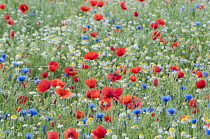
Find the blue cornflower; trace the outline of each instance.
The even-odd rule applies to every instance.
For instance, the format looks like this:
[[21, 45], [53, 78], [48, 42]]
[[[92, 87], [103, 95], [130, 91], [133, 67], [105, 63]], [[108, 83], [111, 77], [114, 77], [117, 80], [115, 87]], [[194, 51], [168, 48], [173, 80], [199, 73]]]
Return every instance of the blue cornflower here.
[[39, 112], [35, 109], [30, 109], [28, 110], [29, 114], [33, 115], [37, 115], [38, 113]]
[[144, 112], [147, 112], [147, 109], [145, 108], [140, 109]]
[[195, 63], [193, 64], [197, 67], [200, 67], [200, 63]]
[[210, 135], [210, 128], [209, 128], [207, 129], [206, 130], [206, 135]]
[[183, 90], [187, 88], [184, 86], [180, 86], [180, 90], [181, 89]]
[[198, 123], [197, 122], [197, 119], [193, 119], [190, 121], [194, 124]]
[[82, 122], [85, 124], [87, 123], [85, 122], [89, 119], [88, 118], [84, 118], [83, 120], [82, 118]]
[[176, 109], [172, 108], [168, 108], [167, 110], [166, 108], [166, 111], [168, 115], [172, 115], [176, 113]]
[[115, 17], [114, 19], [112, 19], [113, 22], [117, 20]]
[[43, 126], [43, 131], [46, 131], [46, 126]]
[[84, 39], [88, 39], [88, 36], [82, 36], [83, 41]]
[[106, 12], [106, 15], [110, 15], [110, 12]]
[[54, 119], [48, 116], [44, 117], [47, 118], [48, 120], [52, 120]]
[[96, 13], [97, 11], [98, 10], [93, 10], [93, 13]]
[[190, 11], [196, 11], [196, 9], [192, 8], [191, 7]]
[[137, 26], [136, 25], [137, 29], [142, 29], [142, 26], [138, 25]]
[[146, 84], [142, 84], [143, 89], [144, 88], [147, 88], [148, 85]]
[[199, 8], [200, 6], [200, 4], [198, 4], [194, 7]]
[[34, 80], [34, 83], [38, 84], [41, 80], [37, 79], [38, 80]]
[[21, 71], [25, 73], [29, 72], [29, 68], [22, 68]]
[[27, 77], [25, 76], [18, 76], [17, 81], [19, 81], [23, 82]]
[[96, 116], [97, 118], [101, 118], [105, 115], [102, 113], [97, 113]]
[[146, 76], [146, 80], [149, 80], [151, 77], [150, 76]]
[[114, 26], [118, 29], [120, 29], [122, 27], [119, 25]]
[[161, 99], [162, 100], [166, 102], [172, 99], [171, 98], [170, 96], [162, 96]]
[[36, 15], [32, 14], [29, 14], [30, 17], [34, 17]]
[[27, 111], [25, 110], [21, 110], [20, 113], [23, 117], [24, 116], [27, 114]]
[[195, 25], [201, 25], [201, 22], [197, 21], [195, 21]]
[[95, 104], [94, 103], [90, 103], [89, 102], [88, 107], [93, 108], [95, 107]]
[[210, 103], [209, 102], [208, 107], [210, 107]]
[[96, 42], [101, 41], [99, 39], [95, 39]]
[[5, 54], [0, 55], [3, 57], [1, 58], [6, 58], [8, 56]]
[[21, 62], [14, 61], [10, 62], [15, 66], [19, 65], [20, 63]]
[[35, 137], [31, 134], [29, 133], [28, 133], [26, 135], [26, 139], [30, 139]]
[[206, 76], [204, 77], [208, 77], [209, 74], [208, 71], [202, 71], [202, 74]]
[[137, 115], [137, 114], [141, 113], [141, 109], [135, 109], [134, 108], [133, 113]]
[[150, 107], [146, 110], [151, 111], [149, 112], [156, 110], [152, 107]]
[[190, 100], [194, 97], [190, 94], [186, 94], [184, 95], [185, 99]]
[[85, 26], [88, 28], [89, 28], [92, 26], [90, 25]]
[[0, 63], [2, 63], [6, 61], [6, 59], [2, 58], [0, 58]]

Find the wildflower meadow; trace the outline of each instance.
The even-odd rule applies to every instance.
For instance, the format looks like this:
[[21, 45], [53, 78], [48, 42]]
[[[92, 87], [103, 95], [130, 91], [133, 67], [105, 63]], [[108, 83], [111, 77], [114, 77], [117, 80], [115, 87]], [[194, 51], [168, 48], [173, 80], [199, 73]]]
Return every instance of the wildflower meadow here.
[[210, 139], [210, 80], [209, 76], [210, 68], [210, 0], [78, 0], [0, 0], [0, 105], [0, 139], [123, 139]]

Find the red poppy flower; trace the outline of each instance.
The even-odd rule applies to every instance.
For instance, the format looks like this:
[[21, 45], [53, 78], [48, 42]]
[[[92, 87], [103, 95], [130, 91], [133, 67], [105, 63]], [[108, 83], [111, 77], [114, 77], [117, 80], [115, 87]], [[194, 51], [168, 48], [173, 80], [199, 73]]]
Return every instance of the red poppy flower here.
[[78, 137], [80, 133], [75, 131], [77, 130], [76, 129], [71, 127], [69, 127], [66, 131], [65, 129], [64, 135], [65, 139], [73, 138], [74, 139], [78, 139]]
[[26, 10], [27, 12], [29, 8], [28, 5], [24, 4], [20, 4], [19, 6], [19, 10], [20, 9], [22, 13], [26, 13]]
[[154, 22], [155, 23], [151, 23], [150, 26], [151, 28], [156, 29], [158, 28], [158, 23]]
[[91, 6], [96, 6], [98, 2], [97, 0], [90, 0], [89, 3]]
[[200, 80], [196, 82], [196, 88], [204, 88], [206, 85], [206, 81], [204, 80]]
[[101, 125], [100, 125], [95, 128], [97, 129], [92, 130], [92, 134], [93, 134], [92, 138], [96, 139], [100, 139], [105, 137], [107, 132], [106, 128]]
[[154, 66], [153, 68], [153, 72], [156, 73], [157, 73], [161, 72], [161, 68], [158, 66]]
[[37, 88], [38, 93], [39, 92], [43, 92], [47, 90], [51, 87], [51, 81], [47, 79], [43, 79], [38, 83]]
[[88, 52], [84, 55], [84, 59], [86, 59], [93, 60], [98, 58], [99, 54], [97, 52], [91, 51], [92, 52]]
[[71, 93], [71, 91], [66, 89], [60, 88], [56, 88], [55, 91], [58, 96], [62, 98], [66, 98], [70, 97]]
[[98, 89], [88, 89], [86, 92], [86, 97], [89, 98], [94, 99], [95, 98], [99, 98], [100, 97], [100, 93]]
[[71, 67], [66, 67], [64, 68], [64, 72], [70, 76], [76, 76], [78, 73], [78, 71], [73, 69], [75, 69], [75, 67], [73, 67], [69, 66]]
[[199, 111], [199, 108], [198, 107], [194, 107], [193, 109], [192, 107], [192, 113], [195, 114]]
[[81, 77], [73, 77], [73, 81], [75, 82], [79, 82], [80, 78]]
[[97, 4], [98, 7], [103, 7], [104, 5], [104, 1], [98, 1]]
[[112, 98], [108, 98], [104, 96], [102, 97], [100, 97], [100, 104], [99, 108], [102, 110], [108, 111], [109, 110], [112, 108]]
[[198, 9], [200, 9], [200, 10], [204, 8], [206, 6], [202, 5], [199, 5]]
[[166, 43], [167, 39], [163, 38], [160, 38], [160, 42], [165, 43]]
[[88, 29], [87, 27], [84, 27], [79, 30], [83, 31], [83, 33], [84, 33], [89, 30]]
[[134, 17], [138, 17], [139, 15], [139, 13], [137, 12], [135, 12], [133, 13]]
[[59, 79], [53, 79], [55, 80], [51, 80], [51, 86], [54, 87], [60, 86], [62, 88], [67, 84]]
[[158, 79], [154, 79], [156, 80], [153, 80], [152, 84], [155, 86], [159, 85], [158, 84]]
[[184, 77], [185, 74], [183, 73], [185, 72], [179, 71], [178, 70], [177, 77], [180, 78]]
[[157, 113], [152, 113], [151, 115], [153, 118], [156, 114]]
[[101, 14], [96, 14], [92, 17], [96, 20], [99, 21], [104, 19], [104, 16]]
[[202, 71], [198, 71], [196, 74], [197, 78], [198, 76], [199, 78], [203, 76]]
[[116, 28], [112, 30], [115, 32], [120, 32], [121, 30]]
[[48, 131], [47, 134], [47, 139], [59, 139], [59, 133], [56, 131]]
[[153, 40], [155, 40], [159, 37], [161, 36], [161, 32], [159, 31], [153, 31], [153, 35], [152, 36]]
[[190, 45], [190, 50], [192, 50], [196, 48], [193, 44], [191, 47]]
[[4, 3], [2, 4], [0, 4], [0, 9], [5, 9], [6, 8], [6, 4]]
[[141, 2], [146, 1], [144, 0], [137, 0]]
[[91, 35], [89, 36], [95, 37], [99, 34], [97, 32], [93, 32], [89, 34]]
[[136, 81], [137, 77], [138, 76], [130, 76], [129, 79], [134, 82]]
[[78, 119], [82, 119], [80, 118], [84, 117], [85, 113], [82, 111], [78, 110], [73, 112], [76, 114], [76, 118]]
[[122, 79], [122, 75], [119, 75], [118, 72], [116, 72], [112, 74], [112, 73], [107, 74], [107, 78], [110, 79], [111, 79], [112, 82], [114, 82], [118, 80]]
[[172, 49], [174, 49], [181, 43], [179, 42], [174, 42], [172, 45]]
[[119, 3], [121, 7], [123, 10], [127, 10], [128, 9], [125, 2], [124, 1], [120, 1]]
[[115, 47], [111, 46], [110, 45], [110, 50], [113, 51], [117, 50], [116, 49]]
[[195, 99], [191, 99], [189, 102], [189, 105], [192, 107], [196, 107], [196, 105], [197, 101]]
[[4, 15], [4, 18], [5, 20], [10, 19], [10, 15], [6, 15], [8, 14]]
[[121, 72], [124, 74], [126, 74], [127, 71], [125, 66], [120, 66], [120, 68], [116, 71]]
[[18, 112], [19, 112], [23, 109], [21, 107], [17, 107], [14, 109]]
[[43, 72], [41, 75], [43, 78], [47, 78], [49, 76], [47, 72]]
[[119, 56], [123, 56], [126, 52], [126, 48], [116, 48], [116, 50], [115, 54]]
[[114, 98], [118, 99], [118, 97], [122, 94], [123, 90], [124, 89], [119, 87], [114, 89], [111, 87], [107, 86], [102, 89], [102, 93], [105, 97], [110, 98]]
[[167, 68], [169, 69], [177, 71], [180, 71], [179, 67], [175, 65], [169, 65], [171, 66]]
[[127, 108], [130, 109], [134, 109], [141, 106], [142, 100], [141, 102], [141, 98], [135, 96], [129, 95], [125, 96], [120, 97], [119, 102], [125, 105], [127, 105]]
[[85, 5], [84, 5], [80, 7], [80, 10], [84, 11], [88, 11], [92, 8]]
[[157, 24], [164, 26], [162, 25], [166, 25], [166, 22], [162, 19], [158, 19], [157, 18], [156, 23], [159, 23]]
[[48, 64], [48, 67], [50, 71], [56, 71], [59, 67], [58, 62], [54, 61], [50, 61]]
[[93, 88], [97, 86], [96, 82], [97, 84], [97, 79], [93, 78], [90, 79], [86, 80], [85, 81], [86, 85], [90, 88]]
[[112, 122], [113, 120], [113, 116], [106, 116], [105, 115], [104, 120], [108, 122]]
[[130, 68], [130, 72], [135, 73], [139, 73], [142, 69], [142, 68], [138, 66], [136, 67]]
[[132, 97], [134, 96], [130, 95], [128, 95], [120, 97], [119, 102], [125, 105], [129, 105], [128, 104], [132, 103]]
[[7, 20], [6, 20], [9, 25], [14, 25], [15, 24], [14, 20], [10, 19], [9, 19]]
[[10, 31], [10, 38], [14, 37], [15, 33], [15, 31]]
[[25, 95], [20, 95], [22, 96], [18, 97], [17, 102], [18, 104], [22, 104], [26, 103], [26, 102], [28, 99], [29, 98]]
[[82, 69], [86, 69], [90, 68], [90, 66], [85, 64], [82, 64]]

